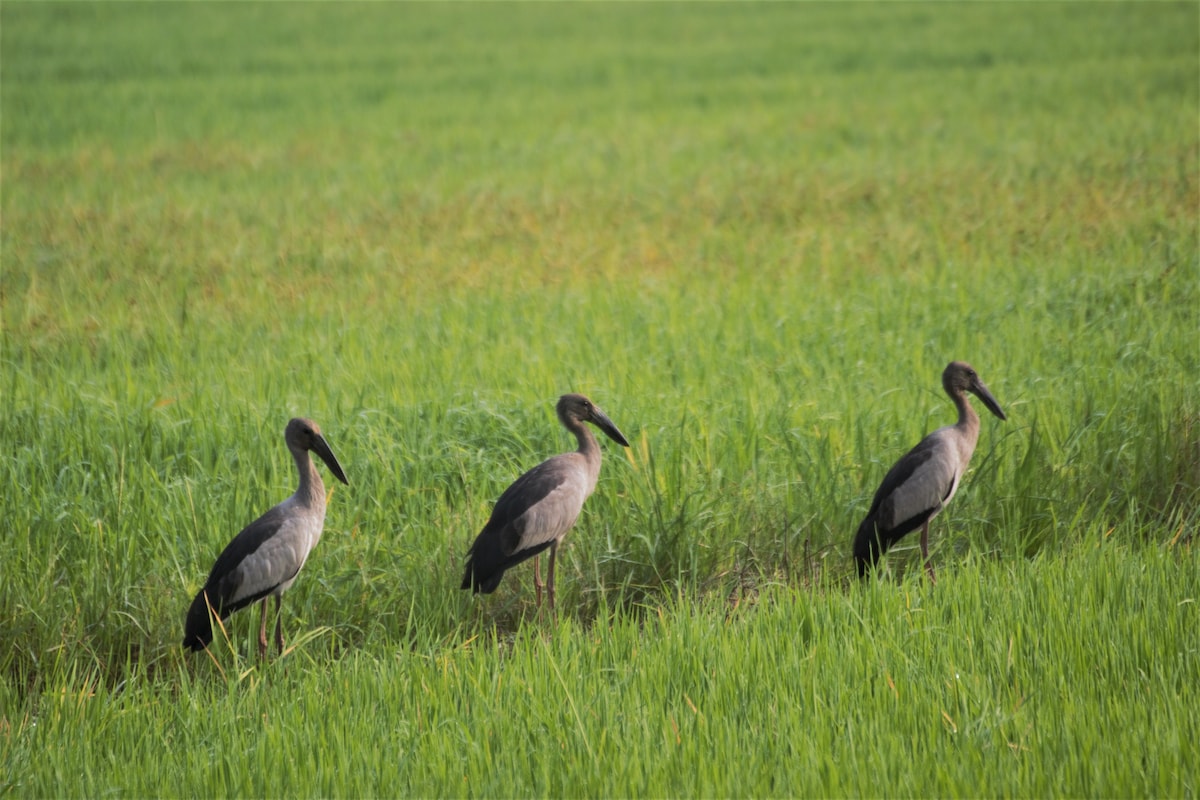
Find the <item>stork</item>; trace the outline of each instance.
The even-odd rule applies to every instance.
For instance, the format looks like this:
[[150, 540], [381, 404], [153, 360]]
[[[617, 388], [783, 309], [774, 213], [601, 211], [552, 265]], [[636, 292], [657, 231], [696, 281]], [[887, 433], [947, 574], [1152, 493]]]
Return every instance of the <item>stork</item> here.
[[976, 395], [993, 414], [1003, 421], [1007, 418], [998, 403], [972, 367], [966, 363], [955, 360], [946, 367], [942, 376], [943, 388], [957, 407], [958, 419], [955, 424], [937, 429], [925, 437], [890, 469], [876, 493], [867, 515], [859, 527], [852, 549], [859, 575], [864, 577], [888, 549], [905, 535], [919, 528], [921, 552], [930, 581], [936, 583], [935, 573], [928, 553], [928, 534], [930, 523], [954, 496], [967, 469], [978, 439], [981, 420], [966, 397], [968, 392]]
[[261, 600], [261, 619], [259, 635], [259, 657], [266, 656], [267, 604], [272, 595], [276, 600], [275, 643], [282, 654], [284, 643], [282, 632], [281, 595], [291, 586], [322, 533], [326, 507], [325, 487], [309, 453], [314, 451], [342, 483], [348, 485], [344, 472], [316, 423], [304, 418], [293, 418], [286, 427], [285, 440], [299, 470], [299, 485], [296, 492], [244, 528], [222, 551], [187, 613], [183, 646], [194, 651], [204, 650], [213, 639], [212, 614], [224, 620], [233, 612]]
[[549, 562], [546, 588], [550, 609], [555, 607], [555, 565], [558, 545], [577, 520], [585, 501], [594, 491], [601, 467], [601, 449], [594, 435], [584, 423], [591, 422], [618, 444], [629, 447], [627, 439], [598, 406], [581, 394], [564, 394], [558, 401], [556, 410], [560, 423], [577, 438], [577, 451], [554, 456], [520, 476], [499, 498], [489, 519], [469, 550], [461, 588], [489, 594], [497, 588], [505, 571], [529, 558], [534, 558], [534, 583], [538, 607], [542, 600], [542, 585], [537, 556], [549, 548]]

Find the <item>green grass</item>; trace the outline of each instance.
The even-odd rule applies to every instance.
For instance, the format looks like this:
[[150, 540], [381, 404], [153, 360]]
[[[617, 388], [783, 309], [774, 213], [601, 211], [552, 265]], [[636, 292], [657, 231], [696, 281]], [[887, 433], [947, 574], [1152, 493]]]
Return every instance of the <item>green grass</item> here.
[[228, 680], [180, 662], [154, 678], [132, 665], [120, 690], [104, 689], [90, 673], [40, 702], [37, 723], [17, 724], [12, 749], [27, 764], [46, 746], [58, 755], [36, 768], [18, 790], [34, 796], [59, 794], [63, 786], [95, 787], [130, 795], [174, 794], [182, 784], [220, 795], [549, 795], [654, 796], [716, 793], [755, 796], [994, 793], [1181, 796], [1195, 789], [1196, 769], [1186, 756], [1196, 738], [1195, 597], [1181, 598], [1180, 587], [1200, 581], [1196, 558], [1163, 553], [1147, 556], [1112, 543], [1081, 550], [1075, 560], [1014, 561], [1004, 567], [973, 561], [943, 578], [935, 591], [920, 584], [874, 585], [847, 594], [774, 586], [752, 607], [730, 610], [720, 602], [667, 599], [640, 618], [608, 609], [585, 627], [569, 617], [557, 625], [527, 624], [503, 642], [488, 634], [447, 643], [420, 631], [411, 647], [360, 649], [334, 661], [318, 646]]
[[[1200, 645], [1195, 534], [1200, 524], [1200, 134], [1200, 14], [1194, 4], [247, 5], [5, 2], [0, 7], [0, 449], [0, 795], [547, 796], [1196, 796]], [[284, 603], [289, 655], [262, 666], [251, 658], [257, 614], [238, 614], [212, 660], [180, 650], [183, 613], [221, 546], [295, 485], [281, 430], [296, 413], [318, 420], [352, 481], [332, 495], [324, 538]], [[602, 481], [560, 555], [558, 621], [535, 615], [527, 566], [484, 600], [457, 591], [465, 551], [500, 492], [522, 470], [570, 445], [552, 410], [560, 392], [588, 392], [632, 440], [628, 452], [607, 443]], [[986, 418], [971, 475], [932, 533], [938, 586], [924, 584], [910, 542], [889, 555], [881, 580], [858, 586], [849, 563], [849, 540], [886, 468], [924, 433], [953, 419], [937, 377], [952, 357], [973, 362], [1010, 418]]]

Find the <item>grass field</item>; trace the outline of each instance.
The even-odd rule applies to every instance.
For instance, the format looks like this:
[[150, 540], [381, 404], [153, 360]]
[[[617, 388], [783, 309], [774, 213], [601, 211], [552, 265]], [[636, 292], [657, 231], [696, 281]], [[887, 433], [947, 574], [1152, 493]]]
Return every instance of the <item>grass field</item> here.
[[[1197, 796], [1200, 729], [1200, 242], [1200, 11], [1195, 4], [256, 4], [26, 3], [0, 3], [0, 398], [0, 794], [18, 796]], [[262, 665], [253, 658], [257, 613], [238, 613], [210, 658], [180, 649], [184, 611], [226, 541], [296, 485], [281, 433], [294, 414], [318, 420], [351, 481], [332, 492], [324, 537], [284, 604], [289, 653]], [[588, 392], [632, 441], [627, 452], [607, 441], [601, 483], [559, 555], [559, 617], [537, 614], [527, 565], [485, 599], [457, 591], [465, 552], [498, 495], [522, 470], [571, 445], [552, 413], [563, 391]], [[971, 474], [931, 532], [938, 585], [923, 581], [912, 541], [890, 553], [877, 581], [853, 579], [849, 542], [884, 472], [921, 434], [954, 420], [938, 376], [951, 358], [972, 361], [1009, 416], [985, 419]]]

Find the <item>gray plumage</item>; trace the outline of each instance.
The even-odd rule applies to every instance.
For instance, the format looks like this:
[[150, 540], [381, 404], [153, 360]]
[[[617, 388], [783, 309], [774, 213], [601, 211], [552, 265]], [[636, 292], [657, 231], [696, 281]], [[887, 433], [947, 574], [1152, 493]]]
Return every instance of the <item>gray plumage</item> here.
[[219, 555], [203, 587], [193, 601], [186, 617], [183, 646], [195, 651], [206, 648], [213, 638], [211, 612], [223, 620], [236, 611], [261, 599], [262, 613], [259, 637], [260, 656], [265, 655], [267, 602], [272, 595], [276, 598], [275, 640], [279, 650], [284, 650], [281, 623], [281, 594], [291, 586], [322, 533], [326, 503], [325, 487], [309, 453], [314, 451], [342, 483], [349, 485], [342, 469], [316, 423], [296, 417], [289, 422], [285, 432], [285, 440], [299, 470], [299, 485], [295, 493], [243, 529]]
[[967, 469], [978, 439], [980, 420], [966, 396], [968, 392], [975, 394], [993, 414], [1002, 420], [1007, 419], [998, 403], [970, 365], [963, 362], [951, 362], [942, 374], [943, 387], [959, 411], [956, 424], [938, 429], [928, 435], [890, 469], [876, 493], [867, 516], [860, 525], [854, 543], [853, 552], [859, 575], [864, 577], [887, 550], [901, 538], [913, 530], [921, 529], [921, 551], [931, 582], [936, 580], [928, 554], [928, 532], [930, 522], [953, 498]]
[[554, 607], [555, 595], [554, 571], [558, 544], [575, 522], [597, 483], [601, 462], [601, 449], [595, 437], [584, 423], [589, 421], [622, 446], [628, 446], [627, 440], [607, 416], [584, 395], [567, 393], [559, 399], [556, 410], [560, 423], [577, 437], [578, 449], [549, 459], [520, 476], [500, 497], [488, 521], [469, 550], [461, 588], [489, 594], [497, 588], [505, 571], [527, 559], [534, 558], [534, 579], [537, 602], [540, 607], [542, 590], [537, 558], [544, 549], [550, 551], [547, 585], [550, 607]]

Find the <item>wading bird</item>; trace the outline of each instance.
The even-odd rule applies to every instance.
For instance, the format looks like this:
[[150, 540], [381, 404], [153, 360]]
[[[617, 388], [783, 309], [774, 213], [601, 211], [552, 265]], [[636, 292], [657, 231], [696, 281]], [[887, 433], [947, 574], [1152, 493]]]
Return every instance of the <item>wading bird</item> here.
[[291, 586], [322, 533], [326, 506], [325, 487], [308, 451], [314, 451], [342, 483], [349, 485], [344, 472], [317, 425], [308, 419], [294, 418], [286, 425], [285, 440], [299, 471], [299, 486], [294, 494], [268, 511], [241, 531], [220, 554], [210, 572], [205, 584], [192, 603], [186, 618], [183, 646], [195, 651], [204, 650], [213, 638], [211, 614], [216, 614], [222, 621], [235, 611], [261, 600], [261, 620], [259, 636], [259, 656], [264, 657], [267, 649], [266, 629], [268, 600], [273, 595], [276, 599], [275, 643], [282, 654], [284, 644], [281, 625], [281, 594]]
[[971, 366], [963, 362], [951, 362], [942, 374], [943, 387], [958, 409], [958, 421], [954, 425], [943, 427], [929, 434], [890, 469], [876, 493], [867, 516], [859, 526], [853, 547], [853, 554], [860, 576], [865, 576], [887, 550], [901, 538], [917, 528], [921, 529], [920, 547], [930, 581], [937, 582], [928, 552], [928, 533], [930, 522], [952, 499], [968, 466], [978, 439], [980, 419], [965, 396], [969, 392], [975, 394], [993, 414], [1002, 420], [1007, 419], [998, 403]]
[[486, 593], [494, 592], [506, 570], [529, 558], [534, 557], [534, 581], [537, 605], [541, 605], [542, 589], [537, 556], [549, 547], [547, 591], [550, 608], [555, 606], [555, 563], [558, 544], [576, 521], [586, 500], [595, 489], [601, 465], [601, 449], [595, 437], [584, 422], [591, 422], [618, 444], [629, 447], [625, 437], [599, 407], [581, 394], [565, 394], [556, 403], [559, 422], [578, 440], [578, 450], [552, 457], [522, 475], [501, 495], [488, 521], [469, 550], [461, 588]]

